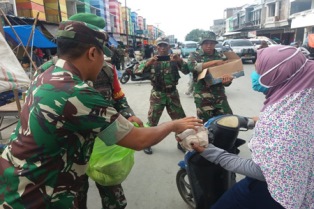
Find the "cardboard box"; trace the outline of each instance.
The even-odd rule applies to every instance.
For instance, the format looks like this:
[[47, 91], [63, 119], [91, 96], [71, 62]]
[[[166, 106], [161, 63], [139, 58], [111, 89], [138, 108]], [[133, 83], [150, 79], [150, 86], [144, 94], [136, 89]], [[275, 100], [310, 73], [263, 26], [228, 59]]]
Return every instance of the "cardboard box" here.
[[239, 77], [244, 76], [243, 66], [241, 58], [235, 53], [233, 52], [225, 52], [224, 54], [226, 57], [228, 61], [227, 63], [221, 65], [208, 68], [203, 70], [198, 76], [198, 80], [203, 79], [204, 79], [208, 85], [212, 85], [223, 82], [222, 81], [222, 76], [226, 74], [231, 74], [234, 78], [238, 78]]

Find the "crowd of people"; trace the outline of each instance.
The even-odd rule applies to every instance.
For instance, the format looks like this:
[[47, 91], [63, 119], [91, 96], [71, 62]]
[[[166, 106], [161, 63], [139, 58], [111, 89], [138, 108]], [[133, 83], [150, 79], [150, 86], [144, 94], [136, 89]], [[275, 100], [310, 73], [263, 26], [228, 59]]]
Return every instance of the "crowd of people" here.
[[[27, 94], [17, 127], [11, 136], [10, 142], [2, 151], [0, 162], [0, 205], [5, 208], [58, 208], [63, 209], [78, 208], [87, 209], [88, 177], [85, 172], [92, 151], [95, 138], [99, 138], [108, 145], [115, 144], [135, 150], [143, 150], [147, 154], [153, 154], [151, 147], [161, 141], [172, 132], [178, 134], [188, 129], [196, 129], [209, 119], [219, 115], [233, 114], [224, 89], [232, 84], [233, 78], [231, 74], [222, 75], [222, 82], [214, 85], [196, 77], [205, 69], [226, 63], [223, 56], [215, 50], [216, 38], [212, 32], [200, 38], [200, 51], [192, 52], [186, 61], [176, 54], [170, 54], [170, 44], [167, 38], [161, 37], [156, 40], [156, 54], [150, 47], [146, 47], [144, 55], [145, 59], [140, 65], [138, 70], [143, 73], [150, 72], [152, 89], [149, 100], [148, 127], [144, 128], [142, 120], [137, 117], [129, 105], [118, 80], [117, 70], [123, 69], [122, 58], [135, 56], [131, 48], [124, 49], [108, 46], [109, 35], [102, 30], [105, 26], [105, 20], [95, 15], [79, 13], [60, 23], [57, 41], [58, 52], [57, 57], [41, 65], [32, 82]], [[266, 100], [258, 118], [253, 136], [249, 144], [253, 159], [244, 159], [220, 149], [210, 144], [207, 148], [193, 142], [192, 147], [206, 159], [230, 170], [247, 176], [224, 194], [212, 208], [272, 208], [305, 209], [314, 208], [314, 150], [313, 146], [314, 132], [313, 123], [309, 122], [314, 116], [314, 76], [313, 72], [314, 62], [307, 59], [297, 48], [290, 46], [282, 46], [268, 47], [263, 45], [258, 51], [255, 74], [252, 78], [253, 85], [266, 95]], [[186, 75], [190, 74], [197, 117], [187, 117], [181, 105], [179, 93], [176, 87], [180, 78], [180, 72]], [[125, 208], [127, 203], [121, 184], [110, 186], [104, 186], [96, 182], [101, 198], [103, 208]], [[159, 124], [159, 120], [165, 107], [172, 120]], [[111, 57], [111, 63], [105, 62], [105, 57]], [[140, 127], [135, 129], [133, 123], [137, 123]], [[178, 142], [178, 149], [183, 149]]]

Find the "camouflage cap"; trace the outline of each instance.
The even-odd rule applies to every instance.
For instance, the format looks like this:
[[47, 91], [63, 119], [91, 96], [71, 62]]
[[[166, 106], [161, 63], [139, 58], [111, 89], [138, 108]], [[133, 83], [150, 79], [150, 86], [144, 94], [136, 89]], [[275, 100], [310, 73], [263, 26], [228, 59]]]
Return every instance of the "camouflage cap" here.
[[106, 45], [109, 39], [108, 35], [101, 27], [105, 26], [105, 21], [100, 17], [96, 15], [92, 14], [79, 13], [70, 17], [68, 21], [62, 22], [59, 26], [59, 30], [57, 34], [58, 39], [64, 38], [79, 41], [84, 43], [93, 44], [100, 47], [103, 51], [105, 55], [111, 57], [112, 53], [110, 49]]
[[166, 44], [169, 45], [169, 39], [165, 37], [160, 37], [156, 39], [156, 45], [162, 44]]
[[216, 34], [214, 32], [208, 31], [210, 32], [207, 32], [201, 35], [201, 40], [199, 44], [201, 45], [206, 41], [210, 41], [215, 43], [216, 45], [218, 42], [216, 39]]

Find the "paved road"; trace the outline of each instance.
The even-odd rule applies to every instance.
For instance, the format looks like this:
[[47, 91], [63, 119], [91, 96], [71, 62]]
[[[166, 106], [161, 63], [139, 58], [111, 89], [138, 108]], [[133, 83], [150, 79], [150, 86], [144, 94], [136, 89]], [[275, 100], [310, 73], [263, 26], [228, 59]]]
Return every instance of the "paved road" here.
[[[177, 164], [183, 157], [183, 153], [176, 148], [176, 142], [174, 138], [174, 134], [170, 134], [167, 138], [157, 145], [153, 147], [154, 155], [147, 155], [141, 151], [135, 153], [135, 164], [130, 174], [123, 185], [128, 203], [127, 209], [188, 209], [188, 207], [181, 198], [177, 190], [175, 180], [176, 173], [179, 168]], [[251, 88], [250, 77], [250, 72], [254, 69], [254, 65], [250, 64], [244, 64], [245, 76], [234, 80], [233, 84], [226, 89], [229, 102], [235, 114], [247, 116], [252, 116], [257, 115], [262, 105], [264, 98], [262, 94], [254, 92]], [[149, 82], [130, 82], [122, 86], [128, 98], [129, 103], [137, 115], [145, 122], [147, 121], [147, 114], [149, 106], [149, 97], [151, 86]], [[187, 88], [188, 76], [183, 75], [179, 82], [178, 88], [181, 98], [182, 105], [187, 115], [195, 115], [195, 106], [192, 97], [183, 94]], [[101, 205], [99, 195], [94, 183], [91, 180], [88, 201], [88, 209], [101, 209]], [[247, 157], [251, 156], [245, 144], [241, 149], [241, 155]], [[252, 132], [249, 131], [245, 132], [241, 132], [240, 135], [243, 139], [249, 139]], [[12, 131], [12, 128], [2, 133], [3, 139], [8, 139]], [[171, 119], [166, 112], [164, 110], [160, 123]], [[10, 119], [6, 119], [5, 123], [10, 122]]]
[[[174, 134], [170, 134], [167, 138], [157, 145], [153, 147], [154, 155], [147, 155], [142, 151], [136, 152], [135, 157], [135, 164], [130, 174], [123, 185], [128, 203], [127, 209], [188, 209], [188, 207], [181, 198], [177, 190], [175, 180], [176, 173], [179, 168], [177, 164], [183, 157], [183, 153], [176, 148], [176, 142], [174, 138]], [[256, 93], [251, 89], [250, 72], [254, 69], [254, 65], [250, 64], [244, 64], [245, 72], [246, 76], [234, 80], [233, 84], [227, 88], [227, 95], [231, 106], [235, 114], [247, 116], [252, 116], [257, 115], [262, 105], [264, 97], [261, 93]], [[149, 82], [130, 82], [122, 86], [127, 96], [129, 103], [137, 115], [145, 122], [147, 121], [147, 114], [149, 106], [149, 97], [151, 86]], [[178, 87], [181, 99], [182, 105], [187, 115], [195, 115], [196, 112], [193, 98], [184, 94], [187, 88], [188, 76], [182, 74]], [[91, 186], [89, 194], [88, 205], [89, 209], [101, 209], [99, 196], [95, 184], [91, 182]], [[240, 133], [240, 136], [244, 139], [250, 139], [251, 131]], [[245, 144], [242, 149], [241, 156], [249, 156], [250, 154]], [[161, 122], [171, 120], [165, 110], [161, 118]]]

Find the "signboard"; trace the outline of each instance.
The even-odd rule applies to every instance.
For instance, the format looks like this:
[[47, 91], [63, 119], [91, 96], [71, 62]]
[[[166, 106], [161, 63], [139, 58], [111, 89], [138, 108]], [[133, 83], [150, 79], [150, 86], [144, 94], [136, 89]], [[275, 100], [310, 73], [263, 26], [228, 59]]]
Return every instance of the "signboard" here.
[[143, 30], [136, 30], [136, 34], [143, 34]]
[[113, 38], [117, 41], [121, 41], [120, 36], [120, 34], [113, 34]]

